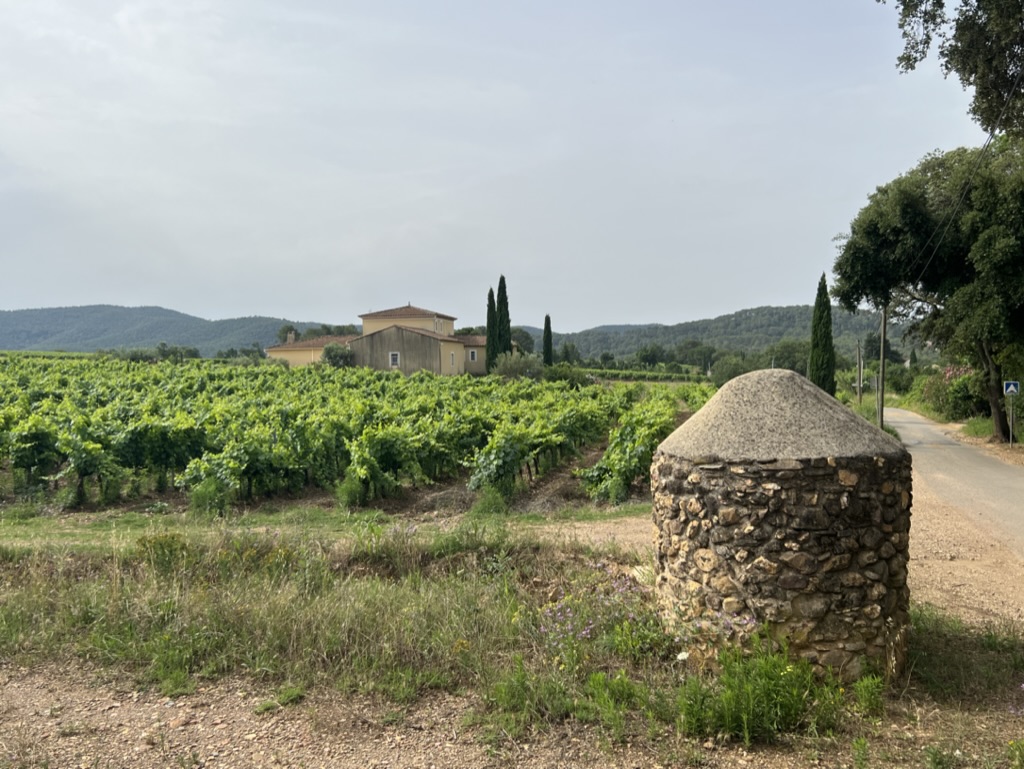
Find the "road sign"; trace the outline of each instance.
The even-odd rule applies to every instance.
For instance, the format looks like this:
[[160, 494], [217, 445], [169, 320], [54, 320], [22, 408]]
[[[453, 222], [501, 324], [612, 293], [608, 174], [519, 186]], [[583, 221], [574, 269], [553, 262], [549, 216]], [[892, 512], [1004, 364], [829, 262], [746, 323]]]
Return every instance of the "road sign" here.
[[1004, 381], [1004, 396], [1008, 397], [1009, 435], [1009, 442], [1012, 449], [1014, 436], [1014, 421], [1013, 396], [1020, 395], [1020, 381]]

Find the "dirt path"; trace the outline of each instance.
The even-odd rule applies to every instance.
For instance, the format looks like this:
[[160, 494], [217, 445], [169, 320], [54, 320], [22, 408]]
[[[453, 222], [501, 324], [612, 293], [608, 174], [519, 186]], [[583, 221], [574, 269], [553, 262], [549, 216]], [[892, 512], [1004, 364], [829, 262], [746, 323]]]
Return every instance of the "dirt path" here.
[[[657, 767], [668, 753], [653, 755], [642, 746], [609, 747], [598, 735], [578, 725], [567, 725], [496, 753], [487, 749], [464, 721], [474, 702], [447, 695], [432, 698], [405, 711], [363, 699], [319, 691], [299, 705], [260, 715], [255, 710], [273, 694], [245, 680], [228, 680], [173, 700], [134, 689], [128, 680], [102, 680], [95, 671], [38, 666], [26, 668], [0, 663], [0, 767], [129, 767], [143, 769], [170, 767], [502, 767]], [[910, 577], [912, 599], [942, 607], [970, 622], [1024, 621], [1024, 562], [941, 501], [919, 493], [913, 505]], [[848, 753], [822, 753], [820, 748], [761, 749], [752, 754], [738, 747], [708, 749], [679, 743], [674, 764], [713, 767], [789, 767], [849, 765]], [[643, 515], [614, 521], [542, 527], [546, 535], [595, 542], [615, 541], [621, 547], [649, 553], [654, 533], [650, 519]], [[941, 735], [928, 733], [927, 718], [918, 722], [916, 739], [938, 739]], [[900, 766], [918, 766], [916, 756]]]

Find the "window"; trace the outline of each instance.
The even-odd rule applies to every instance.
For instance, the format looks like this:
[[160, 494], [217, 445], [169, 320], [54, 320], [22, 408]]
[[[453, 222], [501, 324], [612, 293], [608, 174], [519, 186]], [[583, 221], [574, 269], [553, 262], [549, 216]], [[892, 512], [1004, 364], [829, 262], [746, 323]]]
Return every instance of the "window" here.
[[399, 352], [390, 352], [389, 355], [390, 363], [390, 367], [395, 368], [400, 365], [400, 356]]
[[473, 349], [475, 350], [470, 350], [469, 355], [470, 353], [470, 361], [472, 362], [476, 362], [477, 358], [477, 350]]
[[455, 365], [455, 353], [451, 351], [450, 356], [450, 364], [452, 369], [454, 369]]

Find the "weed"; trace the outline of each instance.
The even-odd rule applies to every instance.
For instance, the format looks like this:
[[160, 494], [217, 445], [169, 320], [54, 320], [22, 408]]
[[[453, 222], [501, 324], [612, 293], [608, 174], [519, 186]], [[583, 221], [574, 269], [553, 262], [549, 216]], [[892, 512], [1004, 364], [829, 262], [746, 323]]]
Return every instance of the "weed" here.
[[42, 506], [32, 502], [19, 502], [8, 505], [0, 505], [0, 523], [5, 522], [23, 522], [38, 517], [42, 511]]
[[269, 712], [301, 702], [306, 697], [306, 691], [304, 687], [292, 684], [287, 684], [280, 688], [273, 699], [265, 701], [256, 707], [255, 712], [261, 714]]
[[191, 489], [189, 496], [189, 507], [192, 513], [200, 518], [215, 517], [224, 517], [230, 505], [234, 499], [234, 492], [215, 477], [208, 477]]
[[401, 726], [407, 720], [408, 714], [405, 709], [392, 709], [385, 712], [381, 718], [381, 724], [389, 726]]
[[629, 678], [625, 671], [619, 671], [615, 676], [609, 677], [605, 672], [595, 672], [588, 677], [583, 690], [584, 697], [581, 704], [576, 709], [578, 718], [583, 721], [596, 721], [601, 724], [612, 739], [617, 742], [623, 741], [627, 734], [626, 723], [627, 713], [643, 704], [647, 698], [646, 689]]
[[856, 709], [865, 716], [878, 717], [883, 715], [885, 707], [884, 697], [885, 685], [882, 677], [875, 675], [866, 675], [854, 682], [853, 691]]
[[925, 747], [924, 751], [926, 766], [930, 769], [953, 769], [961, 763], [961, 753], [959, 750], [953, 751], [949, 751], [939, 746], [930, 745]]
[[503, 720], [505, 729], [513, 736], [520, 733], [529, 723], [536, 721], [552, 723], [562, 721], [573, 712], [573, 701], [564, 679], [551, 673], [536, 673], [528, 670], [521, 655], [517, 655], [511, 670], [499, 678], [490, 689], [488, 699], [491, 706], [512, 718]]
[[851, 744], [853, 764], [854, 769], [867, 769], [869, 762], [869, 750], [867, 738], [862, 737], [858, 737], [853, 739]]
[[85, 734], [89, 731], [81, 722], [74, 722], [67, 724], [62, 724], [57, 731], [58, 736], [63, 737], [68, 737], [79, 736]]
[[1010, 740], [1008, 746], [1008, 752], [1011, 769], [1024, 769], [1024, 739]]
[[697, 735], [721, 734], [742, 739], [745, 744], [772, 741], [777, 735], [804, 727], [819, 732], [831, 731], [839, 719], [841, 698], [838, 685], [832, 680], [817, 681], [810, 664], [803, 660], [791, 661], [785, 649], [772, 650], [769, 641], [756, 637], [750, 654], [732, 646], [722, 650], [717, 658], [722, 671], [717, 679], [688, 678], [682, 686], [679, 697], [681, 726], [686, 733]]
[[506, 498], [495, 486], [487, 485], [480, 492], [470, 511], [470, 516], [483, 517], [496, 517], [507, 516], [509, 512], [509, 506]]
[[198, 751], [192, 750], [186, 755], [184, 754], [177, 757], [176, 762], [179, 769], [192, 769], [192, 767], [201, 767], [203, 764]]

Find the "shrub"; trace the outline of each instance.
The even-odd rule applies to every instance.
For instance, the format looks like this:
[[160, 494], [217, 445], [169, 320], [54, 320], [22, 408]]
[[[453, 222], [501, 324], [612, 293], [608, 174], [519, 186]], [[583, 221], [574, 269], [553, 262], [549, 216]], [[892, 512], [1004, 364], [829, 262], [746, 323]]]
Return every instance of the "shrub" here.
[[543, 373], [545, 380], [552, 381], [563, 381], [567, 383], [574, 389], [580, 389], [594, 383], [596, 381], [592, 375], [581, 368], [564, 363], [559, 363], [546, 368]]
[[917, 379], [909, 390], [911, 399], [922, 403], [934, 410], [941, 418], [952, 421], [964, 421], [975, 415], [985, 414], [988, 407], [980, 376], [966, 367], [948, 366], [945, 370]]
[[893, 392], [902, 395], [906, 394], [910, 391], [914, 381], [914, 376], [912, 372], [909, 368], [899, 365], [889, 365], [886, 369], [886, 387]]
[[192, 512], [201, 515], [209, 515], [224, 516], [234, 497], [233, 491], [217, 477], [211, 476], [204, 479], [191, 489], [189, 496], [189, 507]]
[[349, 367], [354, 364], [355, 356], [354, 352], [349, 348], [336, 343], [328, 343], [323, 350], [321, 360], [325, 365], [336, 368]]
[[526, 355], [514, 352], [512, 353], [502, 353], [498, 355], [491, 372], [506, 379], [515, 379], [524, 377], [538, 381], [544, 377], [544, 367], [540, 357], [533, 355]]

